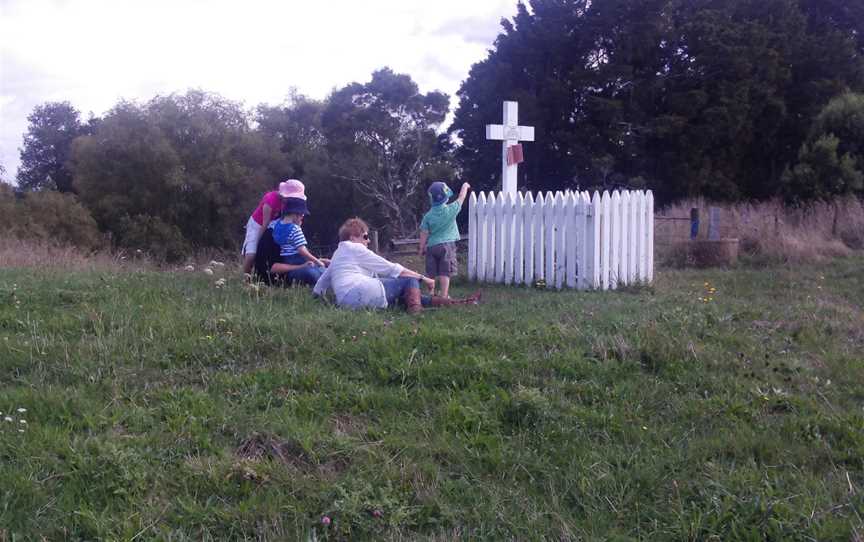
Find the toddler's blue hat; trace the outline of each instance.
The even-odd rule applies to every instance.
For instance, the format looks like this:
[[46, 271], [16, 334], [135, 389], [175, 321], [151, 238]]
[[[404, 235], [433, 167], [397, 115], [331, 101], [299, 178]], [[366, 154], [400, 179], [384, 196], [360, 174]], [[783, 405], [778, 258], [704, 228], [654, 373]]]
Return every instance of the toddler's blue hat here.
[[288, 197], [283, 199], [282, 208], [282, 213], [285, 214], [293, 214], [292, 213], [304, 215], [308, 215], [310, 214], [305, 200], [297, 197]]
[[428, 192], [432, 205], [439, 205], [447, 202], [453, 193], [446, 183], [438, 181], [431, 184], [428, 190]]

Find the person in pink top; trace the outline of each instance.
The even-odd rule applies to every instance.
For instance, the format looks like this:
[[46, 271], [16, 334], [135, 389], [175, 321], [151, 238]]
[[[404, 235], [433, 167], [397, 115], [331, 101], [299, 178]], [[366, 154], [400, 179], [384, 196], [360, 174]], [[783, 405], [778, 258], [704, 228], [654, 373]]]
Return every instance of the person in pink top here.
[[279, 183], [278, 190], [269, 192], [265, 194], [247, 222], [246, 229], [246, 234], [242, 250], [242, 254], [244, 258], [243, 267], [244, 273], [250, 274], [254, 263], [258, 242], [271, 221], [281, 217], [284, 198], [298, 198], [306, 201], [305, 188], [302, 182], [296, 179], [289, 179]]

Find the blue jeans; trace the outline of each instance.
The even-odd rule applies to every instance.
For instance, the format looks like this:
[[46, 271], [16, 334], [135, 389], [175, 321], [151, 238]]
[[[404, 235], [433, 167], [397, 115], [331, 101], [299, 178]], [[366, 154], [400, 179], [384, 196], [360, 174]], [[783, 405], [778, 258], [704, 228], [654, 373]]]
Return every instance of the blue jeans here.
[[[314, 286], [324, 272], [324, 268], [316, 266], [309, 266], [307, 265], [299, 269], [280, 274], [289, 283], [299, 283]], [[281, 263], [296, 265], [301, 265], [306, 264], [306, 260], [301, 255], [295, 255], [280, 258]]]
[[[395, 278], [379, 278], [385, 289], [385, 295], [389, 306], [394, 305], [397, 301], [401, 300], [406, 289], [411, 288], [420, 288], [419, 280], [415, 278], [399, 277]], [[429, 306], [431, 302], [431, 297], [423, 295], [421, 299], [422, 306]]]

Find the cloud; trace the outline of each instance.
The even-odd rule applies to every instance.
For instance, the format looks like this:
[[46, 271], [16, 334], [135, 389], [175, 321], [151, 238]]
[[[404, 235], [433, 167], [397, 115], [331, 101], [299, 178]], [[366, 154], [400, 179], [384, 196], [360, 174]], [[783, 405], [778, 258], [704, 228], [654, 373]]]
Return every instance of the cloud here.
[[[500, 24], [493, 26], [489, 24], [489, 18], [486, 16], [475, 16], [450, 20], [445, 22], [437, 29], [436, 33], [445, 36], [457, 36], [466, 42], [481, 45], [486, 47], [490, 47], [499, 34], [503, 31]], [[499, 21], [504, 17], [499, 17]]]
[[517, 0], [442, 0], [432, 3], [422, 0], [378, 0], [369, 3], [352, 0], [251, 0], [245, 3], [227, 0], [0, 0], [0, 159], [12, 177], [18, 165], [18, 151], [28, 115], [35, 106], [46, 101], [70, 101], [86, 118], [89, 111], [100, 116], [122, 99], [142, 101], [157, 95], [199, 88], [251, 106], [261, 103], [281, 103], [293, 88], [317, 100], [351, 81], [368, 81], [373, 70], [386, 66], [412, 77], [424, 93], [435, 89], [454, 94], [473, 63], [483, 59], [500, 29], [500, 18], [515, 15]]

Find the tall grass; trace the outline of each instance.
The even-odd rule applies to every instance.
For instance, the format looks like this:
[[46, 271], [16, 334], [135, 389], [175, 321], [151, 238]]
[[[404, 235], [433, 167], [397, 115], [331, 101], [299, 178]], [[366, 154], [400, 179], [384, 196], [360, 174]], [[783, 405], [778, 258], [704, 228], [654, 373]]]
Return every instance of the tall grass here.
[[[106, 250], [91, 250], [67, 244], [53, 243], [38, 239], [23, 239], [12, 236], [0, 236], [0, 268], [59, 269], [73, 271], [147, 271], [184, 269], [189, 266], [195, 270], [202, 270], [209, 267], [223, 271], [234, 269], [236, 257], [223, 251], [211, 250], [202, 250], [190, 255], [183, 263], [171, 265], [158, 261], [143, 251]], [[222, 262], [216, 266], [210, 265], [216, 262]]]
[[[700, 237], [707, 235], [707, 225], [710, 207], [719, 207], [721, 211], [721, 237], [739, 238], [742, 254], [766, 261], [794, 263], [819, 262], [840, 256], [848, 256], [852, 251], [864, 248], [864, 204], [854, 196], [829, 202], [822, 202], [799, 208], [788, 207], [778, 200], [755, 203], [722, 204], [699, 199], [685, 200], [660, 210], [659, 214], [675, 217], [687, 217], [693, 207], [699, 209], [702, 222]], [[672, 232], [666, 231], [668, 246], [687, 240], [689, 231], [689, 222], [678, 222]], [[674, 256], [674, 247], [669, 255]]]
[[61, 245], [38, 240], [19, 239], [14, 237], [0, 237], [0, 268], [60, 268], [72, 271], [107, 270], [116, 271], [134, 269], [150, 269], [155, 267], [145, 256], [131, 257], [121, 252], [99, 251], [91, 251], [68, 245]]

